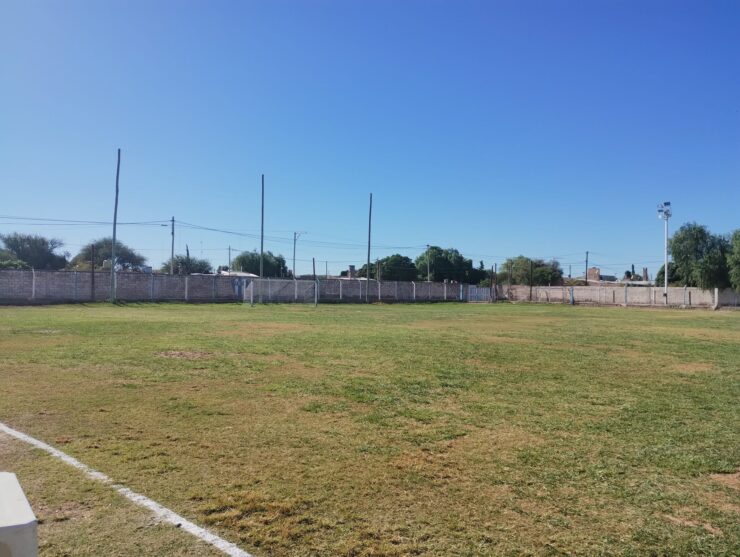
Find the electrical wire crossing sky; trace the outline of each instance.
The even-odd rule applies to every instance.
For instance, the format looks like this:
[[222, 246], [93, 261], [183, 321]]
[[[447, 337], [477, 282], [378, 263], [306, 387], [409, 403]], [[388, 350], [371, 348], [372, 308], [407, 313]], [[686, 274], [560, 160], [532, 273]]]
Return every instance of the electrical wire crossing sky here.
[[342, 2], [336, 0], [259, 2], [131, 1], [121, 5], [83, 0], [61, 3], [12, 1], [4, 3], [0, 20], [0, 65], [0, 233], [31, 232], [61, 239], [72, 256], [93, 240], [112, 233], [117, 148], [122, 149], [117, 237], [159, 267], [170, 257], [170, 218], [176, 219], [175, 251], [208, 259], [215, 268], [242, 251], [260, 250], [260, 175], [265, 174], [265, 249], [284, 256], [291, 266], [294, 233], [301, 231], [296, 243], [297, 273], [310, 273], [314, 257], [319, 270], [335, 273], [366, 261], [368, 197], [373, 192], [372, 260], [396, 253], [415, 258], [429, 245], [456, 249], [487, 268], [518, 255], [557, 260], [575, 276], [583, 274], [587, 250], [590, 264], [619, 276], [632, 265], [655, 273], [663, 262], [663, 223], [654, 218], [656, 204], [669, 200], [673, 209], [669, 233], [688, 221], [704, 224], [717, 234], [737, 229], [740, 191], [740, 4], [733, 1], [686, 1], [569, 3], [460, 1]]

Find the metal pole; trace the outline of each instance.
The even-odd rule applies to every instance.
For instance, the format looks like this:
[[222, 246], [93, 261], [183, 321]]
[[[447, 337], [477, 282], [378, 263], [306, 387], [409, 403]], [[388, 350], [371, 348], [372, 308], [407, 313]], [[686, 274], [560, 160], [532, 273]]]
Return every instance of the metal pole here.
[[174, 275], [174, 256], [175, 234], [175, 220], [174, 215], [171, 219], [171, 250], [170, 271], [170, 275]]
[[293, 232], [293, 263], [292, 267], [293, 273], [293, 277], [295, 280], [296, 274], [295, 270], [296, 262], [296, 248], [297, 236], [297, 232]]
[[264, 277], [263, 276], [263, 262], [264, 240], [264, 174], [262, 174], [261, 181], [261, 231], [260, 254], [260, 278]]
[[589, 253], [590, 252], [586, 251], [586, 264], [585, 281], [585, 285], [588, 286], [588, 263]]
[[229, 246], [228, 249], [228, 271], [231, 271], [231, 246]]
[[115, 302], [116, 296], [116, 287], [115, 264], [116, 260], [115, 253], [116, 238], [117, 216], [119, 192], [120, 159], [121, 155], [120, 147], [117, 152], [117, 167], [116, 174], [115, 197], [112, 244], [111, 249], [111, 277], [110, 294], [111, 302]]
[[370, 264], [371, 242], [371, 234], [372, 212], [372, 193], [370, 193], [369, 213], [368, 228], [368, 239], [367, 262], [367, 271], [366, 275], [368, 287], [366, 290], [366, 303], [369, 303], [369, 291], [370, 269]]
[[664, 282], [664, 297], [666, 306], [668, 302], [667, 296], [668, 290], [668, 218], [664, 218]]

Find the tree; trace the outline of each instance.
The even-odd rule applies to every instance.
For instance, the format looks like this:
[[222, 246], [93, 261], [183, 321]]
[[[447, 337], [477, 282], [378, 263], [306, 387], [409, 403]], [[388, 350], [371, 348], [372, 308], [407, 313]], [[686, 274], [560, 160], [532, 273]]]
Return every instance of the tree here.
[[[399, 254], [395, 254], [379, 260], [380, 268], [380, 276], [381, 280], [394, 281], [412, 281], [417, 279], [417, 269], [413, 261], [408, 257]], [[371, 263], [370, 274], [370, 278], [377, 279], [377, 263]], [[358, 270], [358, 277], [367, 277], [367, 263]]]
[[[93, 241], [81, 249], [71, 262], [71, 266], [77, 269], [82, 269], [89, 268], [92, 254], [92, 250], [91, 246], [95, 246], [95, 267], [99, 268], [103, 267], [103, 261], [111, 259], [112, 253], [112, 238], [108, 237]], [[116, 239], [116, 261], [117, 265], [124, 269], [132, 269], [141, 266], [146, 262], [146, 258]]]
[[179, 275], [187, 275], [196, 273], [205, 274], [210, 274], [212, 271], [212, 266], [208, 260], [195, 258], [184, 255], [175, 255], [174, 260], [170, 259], [163, 263], [160, 271], [164, 273], [170, 273], [171, 265], [174, 261], [174, 274]]
[[[554, 260], [547, 262], [541, 259], [531, 259], [521, 255], [514, 258], [507, 259], [502, 266], [498, 274], [498, 283], [504, 283], [511, 282], [512, 284], [529, 285], [543, 286], [552, 285], [561, 285], [563, 278], [563, 272], [558, 261]], [[530, 282], [530, 262], [531, 264], [531, 276], [532, 278]]]
[[[669, 262], [668, 265], [669, 273], [668, 278], [668, 282], [669, 286], [678, 282], [678, 278], [675, 271], [675, 265], [673, 262]], [[662, 287], [664, 284], [664, 264], [659, 269], [655, 276], [655, 287]]]
[[727, 267], [726, 256], [729, 249], [729, 243], [727, 239], [719, 235], [712, 235], [707, 227], [696, 223], [686, 223], [679, 228], [669, 241], [669, 251], [673, 260], [677, 282], [686, 286], [698, 286], [705, 288], [723, 287], [729, 284], [729, 276]]
[[16, 233], [0, 235], [0, 238], [5, 246], [7, 252], [11, 253], [14, 259], [22, 262], [26, 264], [31, 268], [41, 270], [56, 270], [64, 268], [67, 263], [67, 259], [66, 255], [60, 255], [54, 252], [64, 245], [59, 239], [48, 239], [42, 236]]
[[430, 246], [427, 250], [418, 256], [415, 261], [419, 279], [427, 280], [428, 273], [430, 280], [438, 282], [446, 280], [473, 284], [477, 284], [488, 276], [483, 268], [474, 268], [472, 260], [464, 257], [458, 250], [453, 248], [443, 249], [437, 246]]
[[[288, 277], [292, 276], [288, 270], [285, 259], [282, 255], [275, 255], [269, 251], [265, 251], [263, 259], [263, 277]], [[260, 271], [260, 254], [255, 250], [250, 252], [248, 251], [243, 252], [233, 259], [232, 264], [232, 270], [247, 272], [254, 274], [259, 275]]]
[[733, 233], [730, 240], [731, 250], [728, 256], [729, 277], [732, 285], [736, 291], [740, 291], [740, 229], [736, 229]]
[[12, 252], [8, 250], [0, 249], [0, 270], [7, 270], [11, 269], [18, 270], [26, 270], [31, 268], [28, 264], [16, 258]]

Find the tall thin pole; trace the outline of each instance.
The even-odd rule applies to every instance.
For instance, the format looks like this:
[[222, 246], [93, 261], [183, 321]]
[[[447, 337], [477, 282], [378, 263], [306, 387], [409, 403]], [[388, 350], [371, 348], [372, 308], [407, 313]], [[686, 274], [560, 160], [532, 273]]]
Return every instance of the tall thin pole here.
[[529, 283], [530, 287], [529, 300], [531, 303], [532, 299], [533, 279], [533, 261], [531, 258], [529, 262], [530, 263], [529, 267]]
[[368, 288], [366, 290], [366, 303], [370, 302], [369, 301], [369, 292], [370, 270], [371, 239], [372, 210], [372, 203], [373, 197], [371, 192], [370, 195], [369, 211], [368, 232], [368, 238], [367, 261], [367, 284]]
[[589, 253], [590, 252], [586, 251], [586, 264], [585, 281], [585, 285], [588, 286], [588, 265]]
[[231, 247], [229, 244], [228, 249], [228, 267], [229, 273], [231, 270]]
[[260, 277], [263, 277], [263, 263], [264, 241], [264, 174], [262, 174], [261, 183], [261, 232], [260, 255]]
[[174, 256], [175, 234], [175, 220], [174, 215], [171, 219], [171, 248], [170, 271], [170, 275], [174, 275]]
[[327, 280], [329, 278], [328, 267], [328, 261], [325, 261], [325, 276]]
[[668, 218], [664, 218], [664, 226], [665, 224], [664, 233], [664, 295], [665, 304], [667, 304], [668, 282]]
[[315, 258], [312, 258], [313, 268], [313, 279], [315, 282], [316, 278], [316, 273]]
[[121, 151], [119, 147], [117, 151], [117, 165], [115, 191], [115, 199], [113, 225], [113, 231], [111, 251], [111, 285], [110, 294], [111, 302], [115, 302], [116, 296], [116, 282], [115, 267], [116, 259], [115, 255], [116, 239], [117, 216], [119, 193], [119, 185], [120, 167]]
[[95, 246], [94, 242], [91, 246], [91, 300], [94, 301], [95, 299]]
[[427, 262], [427, 282], [431, 282], [430, 267], [430, 247], [428, 243], [427, 246], [427, 252], [426, 256]]
[[292, 267], [293, 273], [293, 277], [295, 280], [296, 272], [295, 274], [296, 262], [296, 250], [297, 236], [297, 232], [293, 232], [293, 262]]

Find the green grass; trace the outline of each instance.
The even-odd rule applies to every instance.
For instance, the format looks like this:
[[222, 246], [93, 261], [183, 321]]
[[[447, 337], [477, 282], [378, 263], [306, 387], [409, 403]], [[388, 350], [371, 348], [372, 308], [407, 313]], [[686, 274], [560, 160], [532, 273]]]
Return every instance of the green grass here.
[[[54, 445], [134, 489], [211, 528], [257, 555], [740, 555], [740, 417], [740, 312], [656, 311], [533, 305], [272, 306], [144, 304], [0, 308], [0, 420]], [[130, 526], [143, 520], [119, 498], [91, 488], [81, 495], [76, 471], [50, 472], [51, 464], [33, 450], [17, 456], [0, 446], [0, 468], [16, 468], [36, 500], [75, 505], [83, 494], [89, 505], [114, 505], [136, 535], [120, 535], [75, 517], [40, 531], [46, 555], [97, 555], [95, 539], [107, 539], [110, 554], [130, 554], [132, 547], [152, 547], [150, 554], [203, 554], [163, 526]]]

